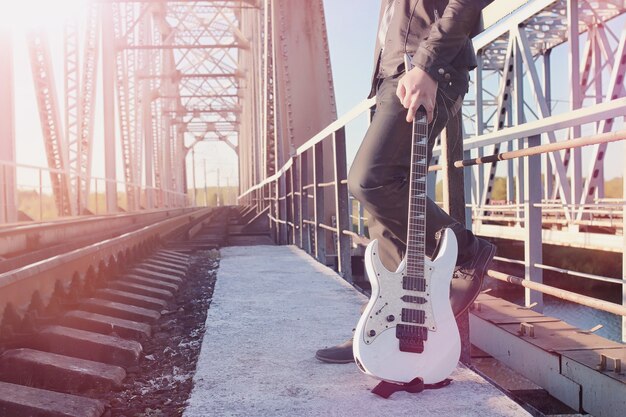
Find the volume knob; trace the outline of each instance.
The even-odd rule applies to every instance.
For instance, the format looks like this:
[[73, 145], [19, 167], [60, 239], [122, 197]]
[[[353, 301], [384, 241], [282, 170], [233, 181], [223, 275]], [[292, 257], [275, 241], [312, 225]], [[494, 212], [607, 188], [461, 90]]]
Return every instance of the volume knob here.
[[387, 321], [389, 322], [393, 322], [395, 320], [395, 316], [393, 315], [388, 315], [386, 318]]
[[369, 332], [369, 336], [372, 337], [376, 335], [376, 331], [374, 330], [370, 330]]

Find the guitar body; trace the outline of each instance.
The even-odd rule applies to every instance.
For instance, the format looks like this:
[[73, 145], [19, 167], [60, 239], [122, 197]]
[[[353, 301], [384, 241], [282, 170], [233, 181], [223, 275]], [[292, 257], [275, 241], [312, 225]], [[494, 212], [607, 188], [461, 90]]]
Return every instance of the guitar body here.
[[[461, 346], [459, 333], [449, 299], [450, 285], [457, 256], [457, 242], [454, 234], [450, 229], [446, 229], [442, 237], [436, 258], [431, 261], [428, 257], [424, 258], [425, 291], [408, 291], [402, 287], [407, 273], [406, 257], [395, 272], [390, 272], [383, 265], [378, 256], [378, 240], [373, 240], [368, 246], [365, 253], [365, 264], [372, 288], [370, 300], [356, 327], [353, 346], [356, 362], [363, 372], [380, 379], [398, 383], [407, 383], [420, 376], [426, 384], [440, 382], [449, 376], [456, 367], [460, 356]], [[419, 328], [424, 350], [420, 353], [413, 351], [402, 351], [397, 329], [407, 325], [409, 329]], [[425, 312], [417, 314], [407, 314], [406, 310]], [[409, 350], [420, 350], [420, 348], [414, 349], [410, 345]]]

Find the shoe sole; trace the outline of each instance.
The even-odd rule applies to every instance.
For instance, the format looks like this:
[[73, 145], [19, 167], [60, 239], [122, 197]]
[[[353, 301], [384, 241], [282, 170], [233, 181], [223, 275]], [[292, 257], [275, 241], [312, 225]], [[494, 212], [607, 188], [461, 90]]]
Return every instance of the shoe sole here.
[[497, 247], [493, 244], [491, 250], [489, 254], [489, 260], [486, 265], [483, 273], [480, 279], [480, 283], [479, 290], [465, 308], [458, 313], [455, 317], [456, 318], [460, 317], [463, 314], [472, 306], [478, 296], [481, 292], [482, 286], [484, 281], [484, 277], [493, 261], [493, 259], [496, 253]]
[[324, 358], [326, 357], [320, 357], [316, 353], [315, 358], [321, 361], [326, 363], [337, 364], [343, 364], [354, 363], [354, 359], [347, 360]]

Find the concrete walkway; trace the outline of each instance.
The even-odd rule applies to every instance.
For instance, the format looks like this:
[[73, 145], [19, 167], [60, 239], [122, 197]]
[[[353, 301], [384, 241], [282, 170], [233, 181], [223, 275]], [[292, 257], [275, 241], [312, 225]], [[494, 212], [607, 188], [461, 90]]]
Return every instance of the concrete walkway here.
[[452, 376], [455, 381], [447, 388], [418, 394], [396, 393], [387, 401], [368, 392], [378, 382], [361, 373], [354, 364], [338, 365], [323, 364], [314, 358], [315, 349], [345, 340], [358, 319], [358, 311], [365, 298], [337, 276], [334, 271], [317, 263], [307, 254], [294, 247], [278, 246], [251, 246], [223, 248], [214, 297], [206, 320], [206, 331], [194, 381], [194, 386], [184, 417], [230, 416], [446, 416], [480, 417], [501, 416], [530, 416], [522, 408], [476, 374], [461, 366]]

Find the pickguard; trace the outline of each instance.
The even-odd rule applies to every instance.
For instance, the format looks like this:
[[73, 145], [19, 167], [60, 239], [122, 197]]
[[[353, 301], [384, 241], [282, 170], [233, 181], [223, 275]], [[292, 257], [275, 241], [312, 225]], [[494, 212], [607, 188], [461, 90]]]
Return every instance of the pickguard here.
[[[374, 304], [369, 310], [370, 314], [365, 323], [364, 342], [370, 345], [384, 330], [393, 329], [400, 323], [406, 324], [402, 319], [402, 309], [415, 309], [424, 310], [424, 323], [415, 322], [414, 324], [427, 327], [429, 331], [436, 331], [436, 323], [430, 299], [430, 282], [433, 270], [433, 266], [425, 266], [426, 289], [424, 292], [408, 291], [402, 288], [402, 279], [407, 272], [403, 262], [401, 266], [402, 270], [392, 273], [383, 268], [376, 270], [377, 278], [379, 282], [379, 291]], [[403, 296], [407, 295], [422, 299], [424, 303], [417, 303], [401, 301]]]

